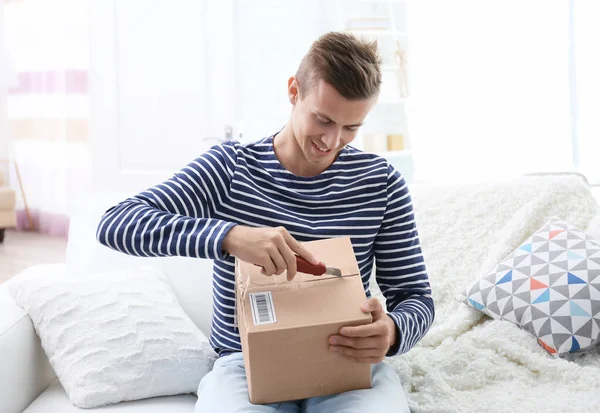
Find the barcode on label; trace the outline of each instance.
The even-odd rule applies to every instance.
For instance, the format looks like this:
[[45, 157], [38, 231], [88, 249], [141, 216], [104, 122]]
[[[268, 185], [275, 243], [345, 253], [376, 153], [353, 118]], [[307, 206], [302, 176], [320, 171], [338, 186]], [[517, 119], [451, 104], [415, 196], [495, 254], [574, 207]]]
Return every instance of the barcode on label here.
[[274, 323], [276, 322], [276, 318], [273, 303], [271, 292], [263, 292], [259, 293], [250, 293], [250, 299], [254, 324], [258, 325]]

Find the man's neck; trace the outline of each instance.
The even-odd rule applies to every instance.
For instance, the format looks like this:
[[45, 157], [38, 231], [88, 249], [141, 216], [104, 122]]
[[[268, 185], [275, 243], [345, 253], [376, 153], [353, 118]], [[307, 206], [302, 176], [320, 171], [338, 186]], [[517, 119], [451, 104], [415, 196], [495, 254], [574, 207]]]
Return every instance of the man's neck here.
[[305, 177], [311, 177], [319, 175], [331, 165], [326, 163], [320, 164], [310, 163], [306, 158], [301, 147], [299, 146], [290, 123], [288, 122], [284, 128], [274, 137], [273, 146], [276, 157], [284, 168], [296, 176]]

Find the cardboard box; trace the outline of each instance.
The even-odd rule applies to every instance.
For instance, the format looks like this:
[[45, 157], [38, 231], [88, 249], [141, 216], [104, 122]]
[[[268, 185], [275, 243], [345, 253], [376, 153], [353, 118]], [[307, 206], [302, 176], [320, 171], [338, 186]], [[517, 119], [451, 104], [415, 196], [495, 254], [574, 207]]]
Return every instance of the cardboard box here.
[[299, 272], [291, 283], [286, 280], [286, 273], [270, 277], [263, 275], [259, 267], [237, 260], [236, 272], [237, 319], [239, 328], [248, 383], [250, 401], [255, 404], [263, 404], [322, 396], [371, 387], [371, 365], [350, 361], [335, 353], [329, 351], [328, 337], [338, 333], [341, 327], [372, 323], [371, 315], [363, 313], [360, 308], [366, 297], [350, 238], [345, 237], [304, 243], [305, 247], [324, 263], [341, 269], [343, 278], [328, 275], [314, 276]]

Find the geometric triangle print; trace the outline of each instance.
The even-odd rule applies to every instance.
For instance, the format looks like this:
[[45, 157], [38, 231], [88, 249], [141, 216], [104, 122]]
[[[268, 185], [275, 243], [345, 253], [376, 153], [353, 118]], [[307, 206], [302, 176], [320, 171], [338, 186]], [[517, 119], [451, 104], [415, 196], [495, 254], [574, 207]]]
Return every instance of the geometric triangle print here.
[[481, 302], [485, 303], [486, 301], [487, 303], [488, 296], [491, 290], [492, 292], [493, 288], [494, 287], [489, 287], [487, 288], [481, 289]]
[[593, 300], [600, 300], [600, 285], [596, 285], [598, 284], [594, 285], [590, 285], [589, 287], [590, 294], [590, 298]]
[[[501, 310], [502, 311], [501, 314], [503, 317], [507, 317], [505, 316], [510, 313], [514, 313], [514, 308], [514, 304], [512, 299], [509, 299], [508, 301]], [[512, 320], [513, 322], [517, 320], [513, 320]], [[513, 315], [513, 319], [514, 319], [514, 314]]]
[[500, 280], [496, 282], [496, 284], [500, 284], [510, 282], [512, 281], [512, 270], [511, 270], [503, 276]]
[[526, 291], [514, 294], [514, 297], [516, 297], [527, 303], [531, 303], [531, 299], [532, 299], [530, 290], [526, 290]]
[[527, 263], [523, 264], [520, 264], [515, 266], [514, 270], [516, 274], [524, 276], [529, 277], [531, 276], [532, 266], [531, 264]]
[[576, 230], [572, 230], [567, 233], [567, 239], [570, 240], [578, 240], [585, 239], [585, 235], [580, 232], [581, 231]]
[[513, 290], [513, 294], [524, 291], [529, 290], [529, 286], [525, 285], [529, 279], [530, 278], [525, 278], [521, 279], [513, 280], [512, 284]]
[[553, 317], [558, 317], [562, 316], [567, 317], [572, 317], [571, 312], [571, 310], [570, 301], [565, 301], [565, 304], [557, 309], [553, 309], [555, 310], [551, 312]]
[[549, 274], [550, 284], [550, 285], [554, 287], [556, 285], [564, 285], [568, 284], [567, 272], [565, 271], [558, 271], [560, 272], [551, 273]]
[[595, 263], [595, 264], [600, 265], [600, 256], [596, 253], [592, 255], [594, 256], [588, 256], [588, 259]]
[[[562, 352], [568, 352], [571, 346], [571, 342], [572, 336], [571, 334], [564, 334], [558, 333], [552, 335], [553, 341], [557, 348], [558, 349]], [[569, 345], [568, 346], [568, 348], [564, 348], [563, 344]]]
[[530, 281], [530, 288], [533, 290], [544, 288], [548, 288], [548, 284], [545, 284], [537, 279], [531, 278]]
[[575, 331], [575, 335], [590, 338], [592, 334], [592, 326], [593, 322], [594, 321], [590, 320], [588, 322]]
[[550, 287], [550, 300], [553, 302], [562, 300], [566, 300], [570, 299], [568, 291], [568, 285], [566, 295], [557, 290], [557, 287]]
[[585, 299], [589, 300], [591, 298], [590, 295], [590, 287], [589, 285], [585, 285], [576, 295], [570, 298], [577, 299]]
[[504, 320], [511, 322], [518, 325], [518, 321], [517, 321], [515, 312], [514, 311], [510, 311], [504, 314], [503, 314], [501, 319]]
[[553, 262], [558, 260], [559, 258], [562, 260], [566, 260], [567, 258], [566, 250], [562, 249], [556, 250], [551, 250], [549, 253], [549, 262]]
[[[540, 319], [544, 319], [549, 317], [549, 311], [550, 313], [549, 306], [546, 312], [546, 308], [541, 309], [535, 306], [531, 306], [531, 316], [533, 321]], [[542, 305], [544, 304], [543, 302]]]
[[544, 264], [536, 265], [532, 265], [531, 275], [534, 276], [549, 274], [550, 270], [549, 264], [547, 262]]
[[538, 335], [538, 336], [542, 336], [549, 335], [553, 333], [552, 328], [552, 319], [550, 318], [548, 318], [544, 324], [543, 324], [539, 330]]
[[591, 312], [592, 316], [598, 319], [600, 319], [600, 300], [596, 300], [592, 299], [591, 301], [590, 299], [591, 308]]
[[558, 235], [566, 231], [563, 229], [558, 229], [560, 230], [556, 230], [550, 231], [548, 239], [553, 239]]
[[529, 244], [523, 245], [518, 249], [531, 253], [532, 251], [532, 244], [531, 243]]
[[495, 290], [496, 298], [498, 300], [511, 296], [511, 291], [506, 291], [507, 287], [511, 287], [510, 285], [506, 286], [502, 284], [498, 285], [494, 290]]
[[595, 282], [600, 282], [600, 268], [599, 270], [595, 269], [589, 269], [588, 267], [587, 276], [590, 283], [597, 281]]
[[574, 297], [578, 292], [586, 286], [586, 284], [570, 284], [569, 286], [568, 284], [569, 291], [569, 295], [570, 297]]
[[592, 340], [588, 337], [575, 334], [574, 336], [578, 341], [581, 349], [584, 349], [590, 347], [592, 343], [593, 344]]
[[[542, 338], [538, 338], [538, 342], [548, 353], [552, 354], [556, 354], [557, 352], [557, 350], [552, 347], [545, 342]], [[552, 336], [547, 337], [552, 340], [553, 336]], [[545, 336], [544, 339], [547, 339]]]
[[501, 316], [504, 314], [504, 310], [507, 304], [512, 302], [512, 300], [510, 296], [497, 300], [497, 303], [499, 311], [499, 315]]
[[520, 267], [530, 266], [531, 264], [531, 255], [522, 255], [524, 256], [519, 256], [514, 258], [513, 266], [515, 267], [519, 266]]
[[552, 330], [556, 333], [574, 334], [574, 330], [573, 332], [572, 318], [570, 317], [563, 316], [559, 317], [555, 316], [553, 318], [553, 323], [560, 324], [560, 328], [554, 324], [553, 324], [554, 330]]
[[591, 337], [599, 337], [600, 333], [600, 328], [598, 325], [598, 324], [597, 320], [594, 320], [594, 322], [592, 326], [592, 332]]
[[532, 304], [537, 304], [550, 301], [550, 289], [545, 289], [545, 291], [534, 300]]
[[[574, 301], [570, 301], [570, 308], [571, 316], [576, 317], [583, 317], [590, 318], [591, 316], [588, 311], [584, 309]], [[591, 303], [587, 303], [588, 306]], [[585, 306], [585, 302], [583, 305]]]
[[571, 284], [587, 284], [587, 282], [571, 273], [568, 273], [568, 283]]
[[477, 301], [473, 300], [472, 298], [468, 298], [468, 300], [469, 304], [475, 308], [480, 311], [484, 309], [485, 307], [485, 306]]
[[574, 266], [573, 264], [570, 269], [572, 271], [576, 271], [587, 270], [588, 268], [588, 260], [583, 260], [578, 262], [574, 261], [573, 262]]
[[575, 241], [570, 241], [569, 244], [569, 249], [573, 251], [575, 253], [579, 255], [581, 255], [585, 257], [587, 254], [587, 242], [584, 240], [579, 240]]
[[569, 267], [569, 262], [565, 259], [560, 258], [562, 259], [555, 259], [550, 262], [550, 272], [558, 272], [562, 270], [568, 271]]
[[580, 345], [578, 341], [577, 341], [575, 337], [572, 337], [572, 345], [569, 351], [572, 352], [574, 352], [580, 350]]
[[561, 249], [565, 251], [568, 249], [568, 244], [567, 240], [552, 239], [550, 243], [550, 250], [559, 250]]
[[547, 240], [542, 239], [542, 241], [540, 242], [534, 242], [534, 246], [533, 249], [535, 254], [537, 255], [543, 253], [547, 253], [550, 251], [549, 246], [549, 241]]
[[546, 323], [550, 324], [550, 317], [544, 317], [546, 318], [541, 318], [535, 319], [532, 321], [534, 330], [535, 332], [535, 336], [539, 337], [540, 335], [540, 331], [542, 328]]
[[571, 298], [570, 287], [571, 286], [565, 285], [554, 285], [550, 288], [554, 291], [561, 296], [567, 299]]
[[[525, 308], [525, 312], [522, 315], [520, 319], [520, 325], [524, 327], [525, 327], [526, 324], [531, 324], [532, 317], [531, 316], [531, 306], [527, 306], [529, 307], [523, 307], [521, 308]], [[598, 320], [598, 325], [600, 329], [600, 320]], [[516, 309], [515, 312], [519, 311], [520, 313], [520, 309]], [[527, 331], [531, 331], [533, 330], [529, 330]]]
[[494, 314], [499, 316], [500, 314], [500, 308], [499, 310], [497, 301], [492, 301], [492, 302], [488, 304], [487, 309], [490, 316], [491, 316]]
[[585, 258], [585, 256], [580, 255], [571, 250], [569, 250], [567, 254], [569, 260], [578, 261], [584, 260]]
[[540, 265], [547, 264], [549, 260], [549, 253], [547, 259], [543, 259], [543, 254], [537, 253], [537, 252], [531, 255], [531, 265]]
[[524, 330], [528, 331], [535, 336], [537, 334], [536, 333], [533, 327], [533, 323], [531, 320], [527, 320], [528, 313], [525, 313], [522, 318], [522, 320], [521, 325]]
[[528, 307], [526, 306], [520, 306], [522, 307], [515, 308], [514, 312], [516, 325], [517, 324], [520, 325], [524, 324], [523, 316]]
[[600, 269], [600, 264], [599, 259], [600, 257], [598, 253], [594, 253], [589, 255], [587, 260], [589, 265], [588, 264], [588, 268], [593, 269]]
[[567, 309], [566, 307], [561, 314], [557, 314], [557, 311], [565, 306], [565, 304], [569, 303], [569, 300], [561, 300], [555, 299], [549, 302], [550, 309], [550, 313], [553, 317], [557, 317], [564, 316], [570, 318], [570, 304]]
[[536, 314], [544, 314], [544, 318], [550, 315], [550, 303], [549, 301], [545, 301], [543, 302], [539, 302], [532, 305], [532, 312], [535, 308], [535, 310], [539, 311], [539, 313], [533, 313]]
[[[572, 328], [574, 332], [578, 331], [591, 321], [593, 321], [589, 318], [585, 317], [578, 317], [574, 316], [573, 318], [572, 316]], [[591, 331], [591, 327], [590, 325], [590, 329]]]
[[518, 308], [531, 305], [531, 304], [528, 299], [527, 301], [526, 301], [520, 298], [516, 295], [513, 295], [512, 297], [513, 305], [515, 309]]

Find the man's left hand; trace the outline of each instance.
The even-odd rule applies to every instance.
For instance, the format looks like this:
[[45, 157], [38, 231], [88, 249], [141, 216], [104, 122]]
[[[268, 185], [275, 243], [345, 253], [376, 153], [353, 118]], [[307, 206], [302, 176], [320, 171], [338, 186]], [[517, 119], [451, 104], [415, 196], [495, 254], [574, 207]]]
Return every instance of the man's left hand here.
[[339, 332], [339, 335], [334, 335], [329, 338], [330, 347], [330, 351], [334, 351], [347, 358], [362, 363], [369, 363], [373, 364], [381, 362], [385, 357], [391, 346], [395, 345], [396, 339], [396, 329], [394, 321], [386, 313], [379, 300], [375, 298], [371, 298], [361, 306], [361, 310], [366, 313], [371, 313], [374, 321], [370, 324], [352, 327], [342, 327]]

